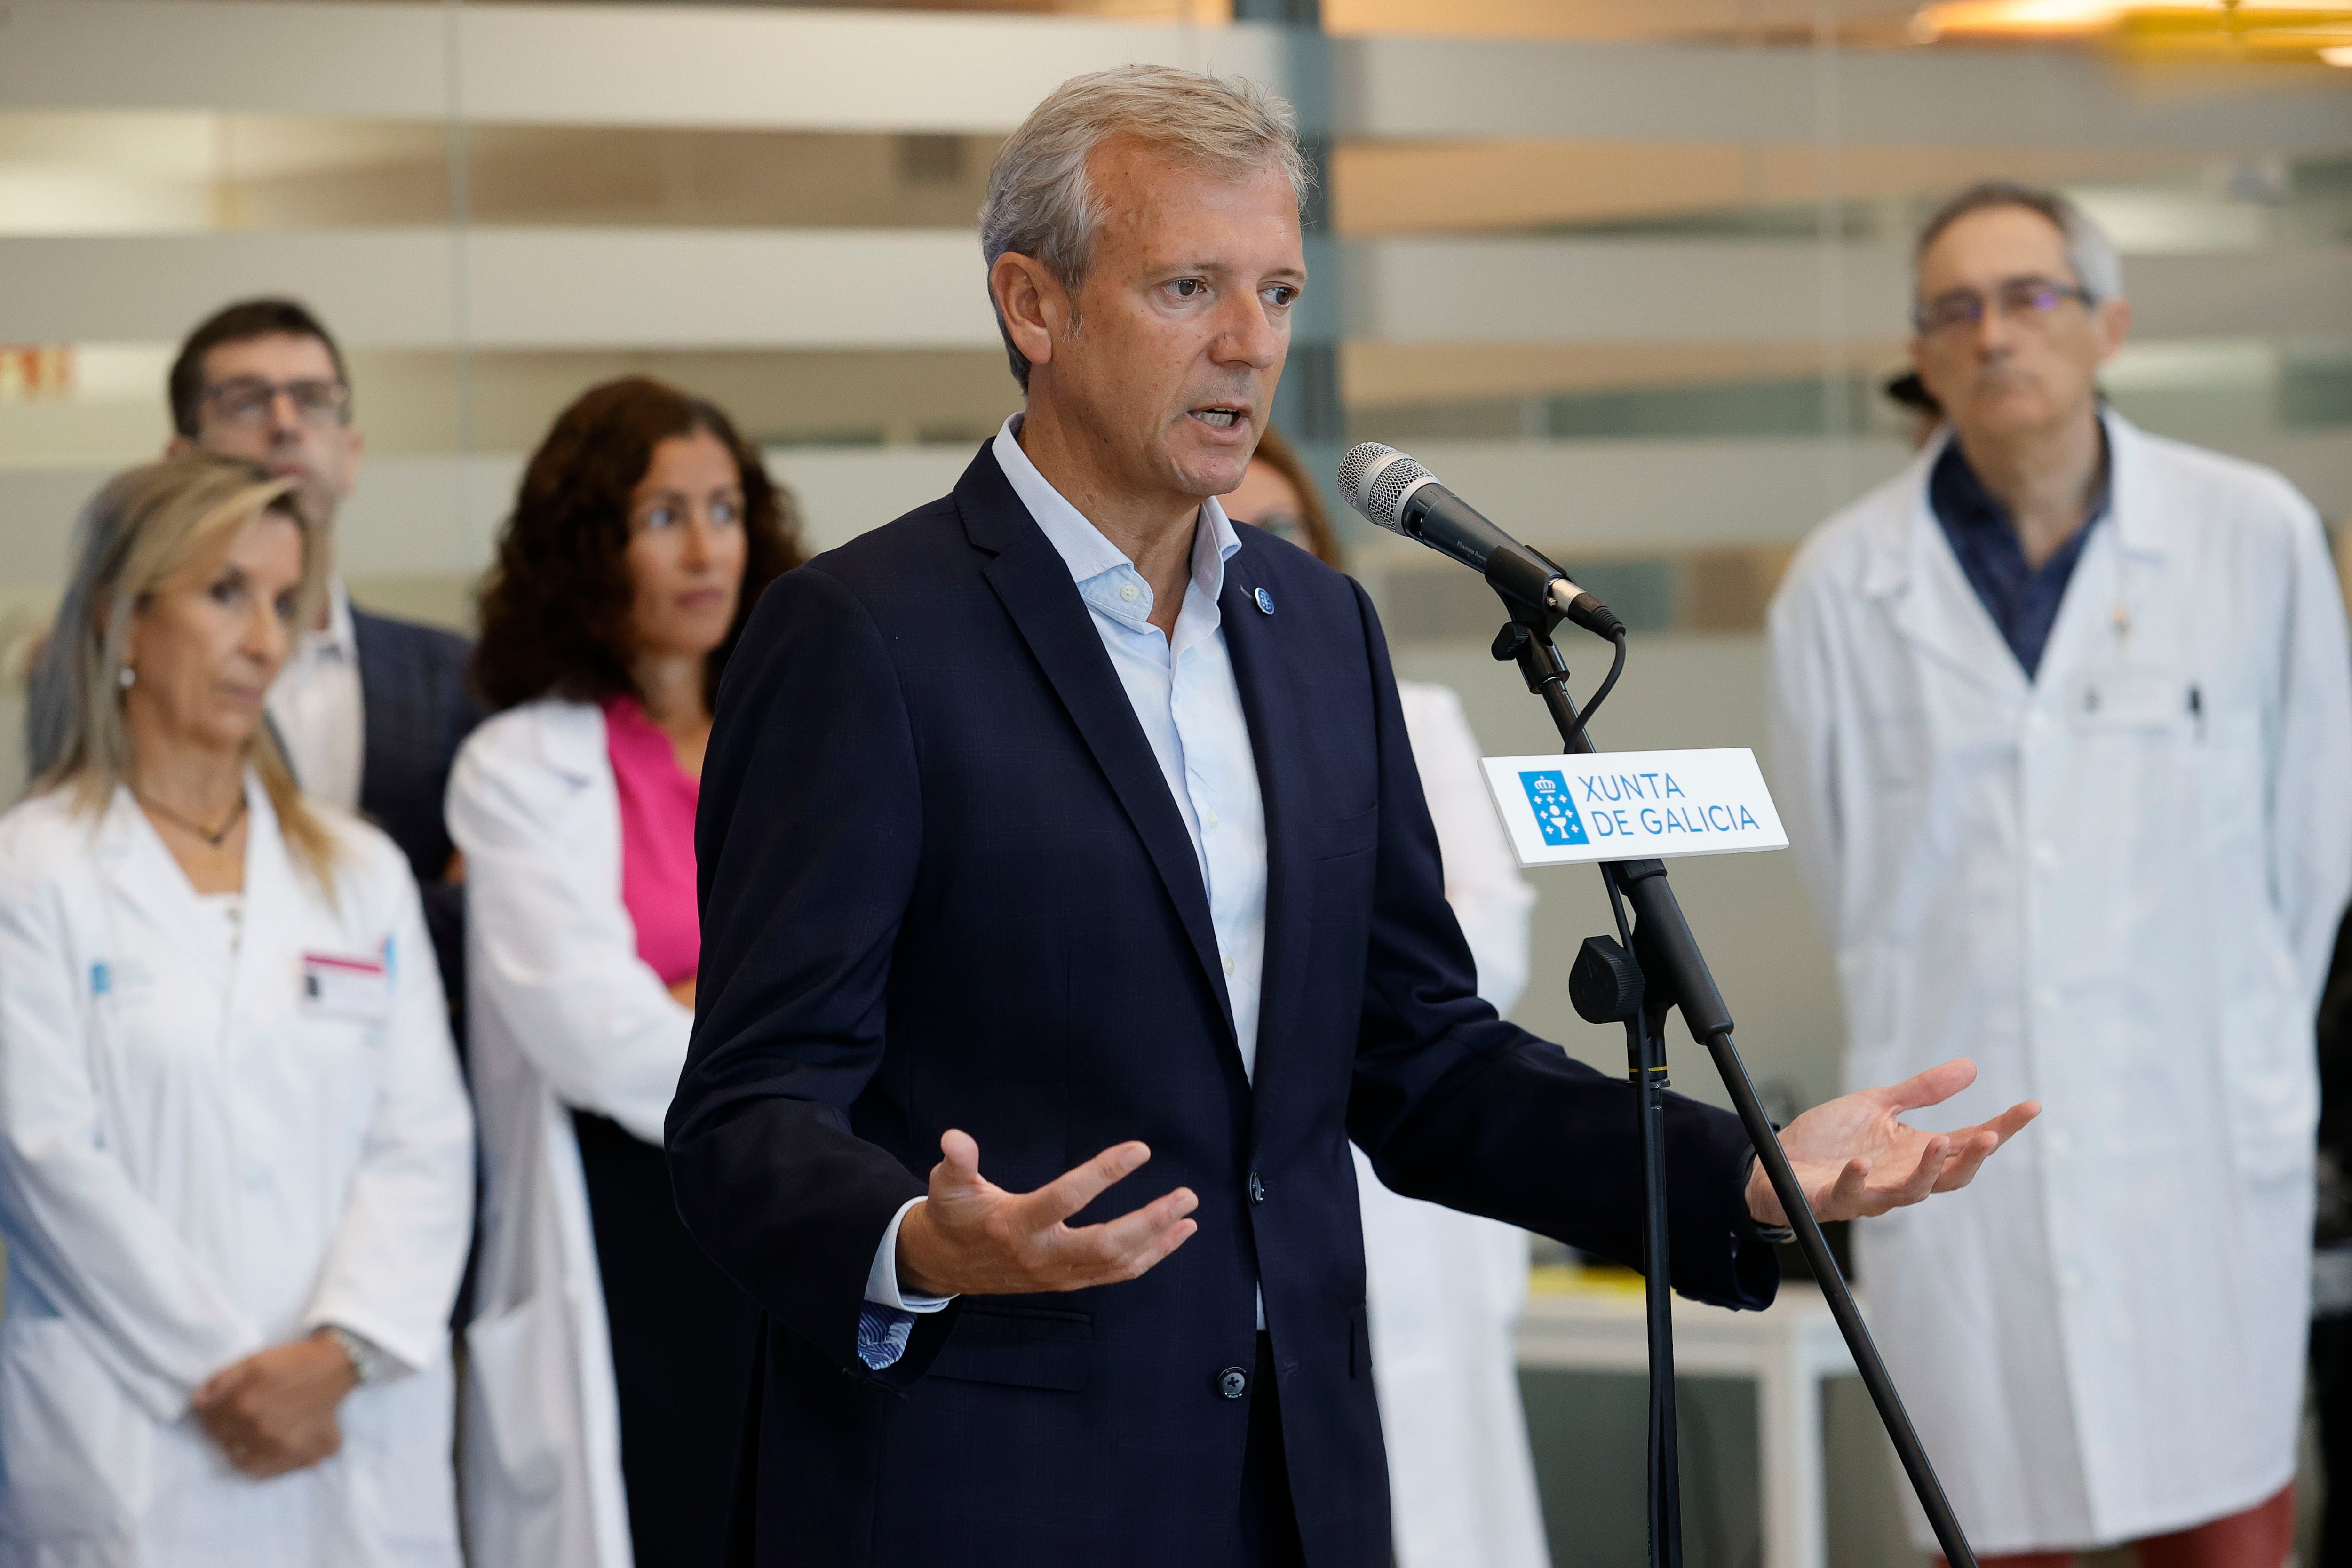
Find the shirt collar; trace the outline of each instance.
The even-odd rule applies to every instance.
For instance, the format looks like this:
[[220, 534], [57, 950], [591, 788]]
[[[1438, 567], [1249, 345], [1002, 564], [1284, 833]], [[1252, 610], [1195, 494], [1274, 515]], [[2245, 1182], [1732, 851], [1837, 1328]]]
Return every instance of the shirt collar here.
[[[1956, 434], [1948, 439], [1929, 471], [1928, 492], [1931, 508], [1946, 528], [1996, 529], [2014, 538], [2011, 511], [1983, 483], [1967, 460]], [[2082, 523], [2061, 553], [2076, 546], [2111, 510], [2114, 465], [2112, 445], [2102, 435], [2105, 447], [2098, 489]]]
[[[1089, 605], [1114, 618], [1140, 626], [1149, 623], [1152, 593], [1129, 559], [1043, 477], [1016, 439], [1024, 416], [1017, 413], [1008, 417], [993, 442], [992, 452], [1007, 479], [1040, 529], [1059, 553]], [[1202, 500], [1192, 553], [1192, 582], [1213, 606], [1221, 595], [1225, 563], [1242, 545], [1218, 499], [1212, 497]], [[1140, 590], [1132, 600], [1120, 597], [1120, 591], [1130, 584]]]
[[346, 660], [356, 658], [356, 640], [351, 603], [340, 575], [330, 577], [327, 586], [328, 616], [326, 628], [306, 630], [301, 640], [303, 652], [311, 655], [331, 656]]

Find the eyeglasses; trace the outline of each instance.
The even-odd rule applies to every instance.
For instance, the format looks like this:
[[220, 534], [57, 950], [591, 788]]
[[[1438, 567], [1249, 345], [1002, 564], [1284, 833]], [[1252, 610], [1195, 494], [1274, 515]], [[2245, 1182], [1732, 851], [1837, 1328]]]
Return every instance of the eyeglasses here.
[[348, 423], [351, 400], [350, 387], [338, 380], [307, 379], [274, 384], [258, 377], [237, 377], [211, 385], [203, 394], [203, 402], [226, 424], [251, 427], [268, 423], [278, 395], [289, 398], [303, 423], [316, 427]]
[[[2031, 277], [2006, 280], [1995, 289], [1994, 305], [2005, 319], [2039, 323], [2068, 301], [2078, 301], [2087, 309], [2094, 301], [2089, 291], [2080, 287]], [[1987, 300], [1974, 290], [1963, 289], [1947, 292], [1915, 308], [1914, 323], [1921, 336], [1933, 336], [1964, 325], [1979, 324], [1987, 310]]]

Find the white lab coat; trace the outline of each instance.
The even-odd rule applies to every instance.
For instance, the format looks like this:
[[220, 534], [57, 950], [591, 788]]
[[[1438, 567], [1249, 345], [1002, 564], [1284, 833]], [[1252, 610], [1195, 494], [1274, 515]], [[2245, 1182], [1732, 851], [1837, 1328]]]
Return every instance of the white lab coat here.
[[[1549, 1568], [1549, 1559], [1516, 1370], [1515, 1327], [1526, 1298], [1529, 1258], [1527, 1235], [1514, 1227], [1389, 1192], [1359, 1150], [1355, 1152], [1365, 1237], [1373, 1371], [1390, 1461], [1394, 1551], [1399, 1568]], [[1533, 889], [1520, 874], [1479, 772], [1479, 747], [1454, 692], [1440, 685], [1399, 682], [1403, 716], [1441, 848], [1447, 896], [1473, 953], [1480, 994], [1507, 1012], [1527, 985]]]
[[546, 699], [496, 715], [469, 736], [454, 764], [447, 803], [448, 827], [467, 863], [469, 1067], [482, 1133], [485, 1194], [461, 1443], [469, 1547], [477, 1563], [551, 1568], [627, 1568], [634, 1562], [621, 1469], [618, 1405], [601, 1279], [571, 1110], [594, 1110], [657, 1145], [684, 1059], [693, 1018], [636, 953], [635, 928], [622, 899], [622, 832], [602, 712], [596, 706]]
[[2032, 1097], [2044, 1114], [1965, 1190], [1858, 1226], [1858, 1266], [1881, 1346], [1974, 1546], [1996, 1553], [2115, 1543], [2225, 1516], [2269, 1497], [2294, 1475], [2310, 1258], [2315, 1107], [2314, 1009], [2352, 873], [2352, 679], [2341, 596], [2311, 507], [2275, 473], [2145, 434], [2109, 413], [2113, 511], [2086, 539], [2036, 679], [2030, 684], [1960, 571], [1926, 499], [1937, 441], [1906, 472], [1817, 531], [1797, 556], [1770, 611], [1779, 805], [1833, 948], [1847, 1008], [1849, 1087], [1895, 1082], [1948, 1057], [1973, 1057], [1979, 1081], [1925, 1124], [1961, 1125]]
[[[319, 807], [344, 848], [331, 897], [295, 866], [264, 791], [251, 779], [242, 931], [232, 958], [221, 913], [205, 908], [126, 789], [99, 816], [76, 814], [61, 793], [31, 799], [0, 817], [0, 1213], [10, 1264], [0, 1353], [0, 1564], [8, 1568], [455, 1567], [457, 1558], [446, 1320], [467, 1250], [473, 1194], [472, 1127], [416, 891], [404, 857], [374, 828]], [[234, 1471], [189, 1411], [191, 1393], [222, 1367], [330, 1322], [360, 1333], [415, 1371], [352, 1391], [339, 1408], [342, 1449], [319, 1465], [263, 1482]], [[325, 1014], [301, 994], [317, 956], [382, 962], [388, 972]]]

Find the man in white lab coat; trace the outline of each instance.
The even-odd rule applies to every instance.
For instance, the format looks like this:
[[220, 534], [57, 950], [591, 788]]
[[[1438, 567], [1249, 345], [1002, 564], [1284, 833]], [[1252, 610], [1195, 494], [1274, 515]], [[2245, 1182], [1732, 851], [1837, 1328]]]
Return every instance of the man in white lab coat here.
[[1780, 801], [1838, 962], [1847, 1011], [1849, 1081], [1875, 1083], [1958, 1054], [1976, 1058], [1981, 1103], [2041, 1100], [2042, 1133], [1950, 1202], [1862, 1224], [1858, 1266], [1883, 1347], [1971, 1540], [1985, 1555], [2063, 1562], [2078, 1549], [2138, 1540], [2147, 1567], [2277, 1568], [2288, 1551], [2308, 1284], [2315, 1105], [2313, 1012], [2352, 872], [2352, 684], [2342, 602], [2312, 507], [2276, 473], [2145, 434], [2100, 404], [2095, 374], [2122, 345], [2130, 321], [2113, 247], [2063, 197], [1993, 184], [1955, 197], [1924, 228], [1916, 254], [1916, 367], [1951, 422], [1903, 474], [1817, 530], [1796, 559], [1770, 612]]

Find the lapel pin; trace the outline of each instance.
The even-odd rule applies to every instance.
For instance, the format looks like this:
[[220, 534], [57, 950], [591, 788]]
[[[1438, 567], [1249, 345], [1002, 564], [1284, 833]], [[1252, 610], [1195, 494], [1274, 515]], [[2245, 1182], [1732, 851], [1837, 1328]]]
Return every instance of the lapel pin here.
[[1267, 589], [1262, 586], [1255, 590], [1255, 600], [1257, 606], [1264, 615], [1272, 616], [1276, 608], [1273, 597]]

